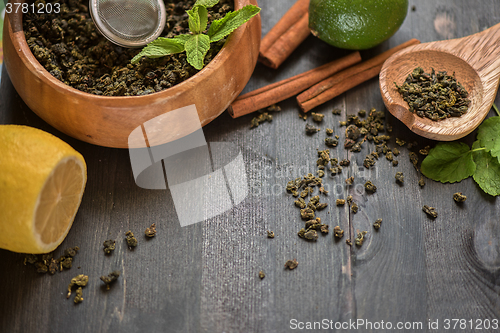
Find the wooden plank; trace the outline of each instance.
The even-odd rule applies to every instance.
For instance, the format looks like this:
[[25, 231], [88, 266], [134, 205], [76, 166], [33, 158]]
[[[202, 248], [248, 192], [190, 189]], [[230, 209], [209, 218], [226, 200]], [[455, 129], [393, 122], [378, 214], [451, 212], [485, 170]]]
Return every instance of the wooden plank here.
[[[369, 149], [365, 143], [362, 153], [348, 153], [342, 146], [344, 135], [338, 121], [360, 109], [383, 108], [376, 78], [313, 110], [326, 114], [320, 132], [310, 137], [304, 134], [305, 122], [298, 118], [298, 108], [293, 98], [280, 103], [283, 111], [273, 114], [274, 121], [249, 130], [252, 114], [235, 120], [224, 114], [203, 129], [208, 142], [231, 142], [242, 151], [250, 192], [249, 197], [233, 209], [206, 221], [183, 228], [179, 226], [170, 191], [140, 189], [134, 184], [127, 151], [97, 147], [79, 142], [56, 131], [31, 112], [17, 96], [4, 69], [0, 91], [0, 123], [26, 124], [54, 133], [83, 154], [88, 164], [89, 180], [83, 202], [71, 231], [61, 248], [77, 245], [81, 247], [72, 269], [53, 276], [39, 276], [32, 267], [23, 265], [23, 256], [0, 249], [0, 256], [4, 269], [0, 270], [0, 332], [142, 332], [146, 331], [199, 332], [289, 332], [292, 318], [302, 322], [355, 320], [359, 318], [371, 321], [415, 321], [439, 320], [441, 330], [446, 318], [491, 319], [500, 317], [500, 232], [498, 221], [499, 202], [483, 193], [471, 179], [453, 185], [428, 181], [423, 190], [417, 186], [418, 176], [408, 159], [408, 151], [402, 148], [398, 167], [392, 167], [382, 156], [369, 173], [360, 165]], [[413, 1], [416, 11], [410, 11], [401, 29], [388, 41], [362, 55], [369, 57], [412, 38], [418, 38], [423, 42], [471, 34], [497, 23], [500, 4], [493, 0], [471, 3], [465, 0]], [[330, 185], [330, 194], [323, 199], [330, 206], [318, 214], [331, 228], [339, 224], [347, 234], [340, 242], [334, 240], [332, 231], [312, 244], [296, 236], [303, 223], [290, 195], [284, 192], [287, 181], [316, 170], [316, 149], [324, 149], [325, 130], [329, 126], [340, 136], [340, 146], [331, 149], [333, 157], [350, 159], [353, 164], [337, 177], [325, 177], [324, 183]], [[274, 71], [259, 64], [245, 92], [300, 73], [347, 54], [310, 36], [279, 69]], [[260, 0], [264, 35], [294, 1], [290, 0]], [[87, 273], [92, 280], [84, 291], [84, 303], [75, 306], [65, 296], [69, 280], [78, 273]], [[397, 119], [387, 115], [394, 128], [393, 135], [417, 140], [421, 147], [433, 142], [413, 136]], [[115, 269], [122, 269], [123, 275], [110, 291], [103, 290], [98, 277]], [[353, 216], [346, 207], [335, 207], [335, 200], [351, 193], [360, 206], [360, 211]], [[348, 247], [344, 241], [358, 230], [370, 232], [363, 247]], [[121, 239], [128, 229], [134, 230], [140, 242], [136, 250], [129, 251]], [[117, 238], [117, 250], [109, 258], [102, 253], [102, 242], [109, 238]], [[434, 205], [440, 214], [432, 221], [420, 210], [423, 204]], [[158, 236], [146, 241], [141, 232], [153, 222], [157, 224]], [[464, 192], [469, 199], [460, 207], [450, 198], [455, 191]], [[373, 194], [367, 194], [359, 187], [371, 179], [379, 189]], [[300, 265], [293, 271], [284, 270], [285, 261], [295, 257]], [[394, 174], [401, 170], [406, 177], [404, 186], [395, 185]], [[378, 218], [383, 218], [382, 228], [376, 233], [371, 224]], [[347, 187], [344, 181], [350, 175], [355, 176], [355, 186]], [[331, 115], [332, 108], [342, 108], [342, 116]], [[267, 239], [266, 230], [275, 231], [275, 239]], [[261, 269], [267, 274], [262, 281], [257, 275]], [[471, 145], [474, 134], [463, 140]]]

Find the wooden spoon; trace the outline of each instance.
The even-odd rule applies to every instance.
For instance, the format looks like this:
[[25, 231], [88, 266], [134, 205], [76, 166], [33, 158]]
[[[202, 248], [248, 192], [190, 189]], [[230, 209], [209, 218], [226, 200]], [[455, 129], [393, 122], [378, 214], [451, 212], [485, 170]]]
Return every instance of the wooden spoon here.
[[[411, 130], [420, 135], [434, 140], [451, 141], [462, 137], [472, 132], [483, 120], [490, 110], [496, 96], [500, 77], [500, 23], [488, 29], [463, 38], [420, 44], [406, 48], [393, 55], [384, 63], [379, 76], [380, 88], [384, 102], [388, 110]], [[471, 103], [467, 112], [460, 117], [452, 117], [439, 121], [433, 121], [427, 118], [422, 118], [409, 111], [407, 103], [402, 99], [395, 86], [394, 82], [401, 85], [414, 68], [421, 66], [427, 73], [433, 68], [437, 71], [446, 71], [451, 75], [454, 71], [457, 79], [469, 93]]]

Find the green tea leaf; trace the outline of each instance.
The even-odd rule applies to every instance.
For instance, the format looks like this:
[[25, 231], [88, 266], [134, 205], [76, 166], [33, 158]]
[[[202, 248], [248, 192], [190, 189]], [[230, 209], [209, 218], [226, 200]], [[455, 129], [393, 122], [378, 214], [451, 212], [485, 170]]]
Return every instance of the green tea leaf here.
[[184, 51], [184, 46], [185, 42], [178, 38], [168, 38], [160, 37], [155, 40], [151, 42], [138, 53], [131, 61], [132, 65], [136, 63], [144, 56], [151, 58], [157, 58], [172, 54], [179, 53]]
[[185, 44], [185, 46], [187, 57], [187, 61], [195, 68], [199, 70], [203, 68], [204, 64], [204, 58], [210, 47], [210, 40], [208, 36], [203, 34], [193, 35]]
[[208, 35], [210, 38], [210, 42], [215, 42], [221, 40], [247, 21], [260, 12], [260, 8], [253, 5], [248, 5], [234, 12], [229, 12], [221, 19], [213, 21], [208, 31]]
[[194, 6], [191, 10], [187, 10], [187, 13], [189, 17], [188, 21], [190, 30], [193, 34], [198, 34], [203, 32], [206, 28], [208, 20], [208, 14], [207, 9], [203, 6]]
[[441, 142], [436, 145], [436, 147], [430, 150], [428, 155], [422, 163], [421, 168], [422, 173], [427, 177], [431, 179], [445, 183], [448, 182], [453, 183], [458, 182], [474, 174], [476, 170], [476, 165], [473, 160], [471, 151], [466, 143], [458, 142]]
[[477, 166], [476, 170], [473, 176], [473, 178], [483, 191], [493, 196], [500, 195], [500, 164], [497, 158], [492, 156], [490, 153], [485, 150], [480, 150], [480, 144], [479, 140], [473, 143], [473, 149], [479, 149], [474, 154], [474, 161]]
[[487, 152], [490, 152], [493, 157], [497, 157], [500, 162], [500, 117], [492, 117], [487, 119], [480, 125], [478, 129], [478, 133], [477, 137], [481, 146], [485, 148]]
[[194, 6], [201, 5], [199, 6], [203, 6], [207, 8], [210, 8], [217, 4], [220, 1], [218, 0], [197, 0]]

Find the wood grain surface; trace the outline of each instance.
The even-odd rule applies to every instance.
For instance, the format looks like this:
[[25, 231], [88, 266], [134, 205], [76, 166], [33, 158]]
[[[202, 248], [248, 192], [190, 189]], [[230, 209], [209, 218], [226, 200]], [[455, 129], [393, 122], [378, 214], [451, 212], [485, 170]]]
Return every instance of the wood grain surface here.
[[[419, 175], [409, 161], [407, 149], [402, 149], [395, 168], [383, 156], [369, 172], [362, 165], [364, 157], [374, 147], [365, 143], [361, 153], [347, 152], [341, 145], [330, 149], [334, 157], [351, 159], [351, 165], [335, 178], [325, 177], [331, 193], [323, 199], [330, 205], [318, 214], [331, 230], [338, 224], [345, 230], [344, 240], [335, 241], [332, 230], [313, 244], [296, 237], [303, 224], [292, 197], [283, 191], [288, 180], [316, 170], [316, 149], [324, 149], [325, 128], [332, 127], [343, 143], [344, 131], [338, 122], [361, 109], [385, 109], [376, 77], [313, 110], [326, 114], [320, 132], [310, 137], [304, 134], [305, 122], [298, 117], [298, 107], [293, 97], [281, 103], [282, 112], [273, 114], [275, 120], [250, 130], [251, 114], [234, 120], [226, 112], [203, 129], [207, 142], [231, 142], [242, 150], [250, 193], [244, 201], [229, 211], [200, 223], [180, 228], [170, 190], [147, 190], [139, 188], [134, 182], [128, 151], [94, 146], [71, 138], [59, 132], [39, 118], [22, 102], [4, 69], [0, 89], [0, 123], [26, 124], [53, 133], [82, 153], [88, 163], [88, 185], [72, 229], [56, 254], [68, 247], [78, 245], [81, 249], [74, 260], [73, 269], [52, 276], [36, 274], [34, 267], [23, 265], [24, 255], [0, 250], [0, 332], [131, 332], [262, 332], [315, 331], [311, 329], [294, 330], [291, 321], [304, 322], [322, 321], [345, 322], [361, 319], [375, 323], [422, 322], [423, 328], [414, 327], [407, 332], [493, 332], [499, 330], [478, 329], [476, 320], [500, 320], [500, 204], [497, 199], [484, 194], [471, 178], [455, 184], [443, 184], [428, 180], [423, 189], [418, 186]], [[483, 30], [500, 22], [500, 3], [495, 0], [476, 2], [465, 0], [410, 0], [410, 10], [401, 28], [392, 38], [373, 49], [361, 53], [367, 59], [413, 37], [424, 42], [466, 36]], [[259, 64], [244, 93], [287, 78], [346, 55], [351, 51], [335, 49], [311, 36], [276, 71]], [[264, 35], [295, 1], [291, 0], [260, 0]], [[386, 121], [394, 126], [390, 147], [395, 147], [394, 137], [418, 142], [420, 148], [436, 143], [411, 132], [387, 111]], [[82, 273], [89, 276], [89, 284], [83, 290], [84, 303], [76, 305], [65, 297], [70, 278]], [[351, 194], [360, 207], [357, 215], [335, 205], [335, 200]], [[107, 292], [98, 277], [117, 269], [123, 272], [117, 283]], [[473, 320], [473, 328], [445, 330], [445, 319]], [[360, 247], [346, 245], [345, 240], [364, 230], [368, 231], [365, 243]], [[126, 230], [133, 230], [140, 243], [135, 250], [129, 250], [123, 240]], [[110, 256], [103, 255], [102, 242], [110, 238], [117, 239], [117, 250]], [[440, 216], [431, 220], [420, 210], [424, 204], [436, 207]], [[142, 233], [153, 221], [157, 226], [157, 237], [147, 240]], [[451, 198], [456, 191], [467, 195], [467, 201], [459, 207]], [[375, 194], [367, 194], [361, 186], [370, 179], [378, 188]], [[285, 260], [298, 259], [299, 265], [294, 271], [284, 269]], [[405, 174], [404, 186], [397, 185], [394, 176], [398, 170]], [[382, 227], [376, 232], [371, 224], [378, 218], [383, 218]], [[474, 132], [460, 140], [469, 144], [476, 138]], [[354, 186], [347, 187], [344, 180], [351, 175], [355, 178]], [[428, 329], [428, 321], [439, 322], [439, 330]], [[350, 331], [383, 332], [361, 326]], [[342, 109], [341, 117], [331, 114], [333, 107]], [[275, 231], [275, 239], [266, 238], [266, 230]], [[267, 274], [262, 281], [257, 275], [261, 269]]]

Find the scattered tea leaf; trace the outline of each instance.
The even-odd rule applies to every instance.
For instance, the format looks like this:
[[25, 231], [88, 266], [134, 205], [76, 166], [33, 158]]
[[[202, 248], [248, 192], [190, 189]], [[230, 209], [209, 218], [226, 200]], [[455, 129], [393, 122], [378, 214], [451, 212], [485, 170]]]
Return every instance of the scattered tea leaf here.
[[141, 58], [145, 56], [149, 58], [158, 58], [173, 54], [179, 53], [185, 51], [185, 42], [178, 38], [171, 38], [159, 37], [159, 38], [151, 42], [144, 47], [137, 55], [132, 58], [131, 63], [135, 64], [139, 62]]
[[467, 198], [467, 197], [460, 192], [458, 192], [453, 194], [453, 198], [455, 202], [460, 203], [464, 202]]
[[115, 240], [110, 239], [103, 242], [103, 250], [105, 254], [110, 254], [114, 251], [116, 247], [115, 242]]
[[125, 235], [126, 235], [126, 241], [129, 248], [130, 249], [137, 246], [137, 239], [135, 238], [133, 233], [129, 230], [130, 231], [127, 231]]
[[83, 292], [82, 287], [78, 287], [76, 291], [76, 296], [75, 294], [74, 302], [75, 304], [80, 303], [84, 300], [83, 297]]
[[403, 184], [404, 182], [404, 176], [403, 172], [396, 172], [395, 178], [396, 180], [399, 184]]
[[374, 222], [373, 227], [377, 230], [381, 227], [382, 221], [382, 219], [378, 219]]
[[358, 246], [362, 246], [365, 240], [365, 236], [367, 233], [367, 231], [357, 232], [357, 237], [355, 239], [355, 244]]
[[83, 274], [80, 274], [73, 278], [72, 278], [67, 290], [68, 290], [67, 299], [71, 296], [73, 286], [79, 286], [79, 293], [77, 293], [78, 301], [75, 297], [75, 303], [80, 303], [83, 299], [81, 296], [81, 287], [85, 287], [87, 285], [88, 281], [88, 276]]
[[343, 237], [344, 233], [344, 231], [339, 227], [341, 226], [335, 226], [333, 230], [334, 232], [334, 236], [337, 238], [341, 239]]
[[287, 269], [291, 270], [295, 269], [298, 265], [298, 261], [295, 259], [291, 260], [286, 261], [285, 266], [285, 268], [289, 268]]
[[101, 276], [100, 279], [104, 282], [106, 286], [106, 290], [110, 290], [110, 285], [117, 280], [120, 275], [120, 271], [116, 270], [112, 272], [107, 276]]
[[312, 112], [311, 115], [313, 119], [313, 121], [318, 122], [318, 123], [323, 121], [324, 117], [324, 114]]
[[435, 208], [433, 207], [427, 206], [429, 205], [424, 205], [422, 209], [427, 215], [433, 218], [436, 218], [438, 214]]
[[375, 193], [377, 189], [377, 188], [371, 181], [367, 181], [364, 186], [365, 186], [366, 191], [373, 193]]
[[145, 232], [145, 236], [149, 237], [150, 238], [154, 237], [156, 234], [156, 226], [154, 222], [149, 228], [146, 228]]

